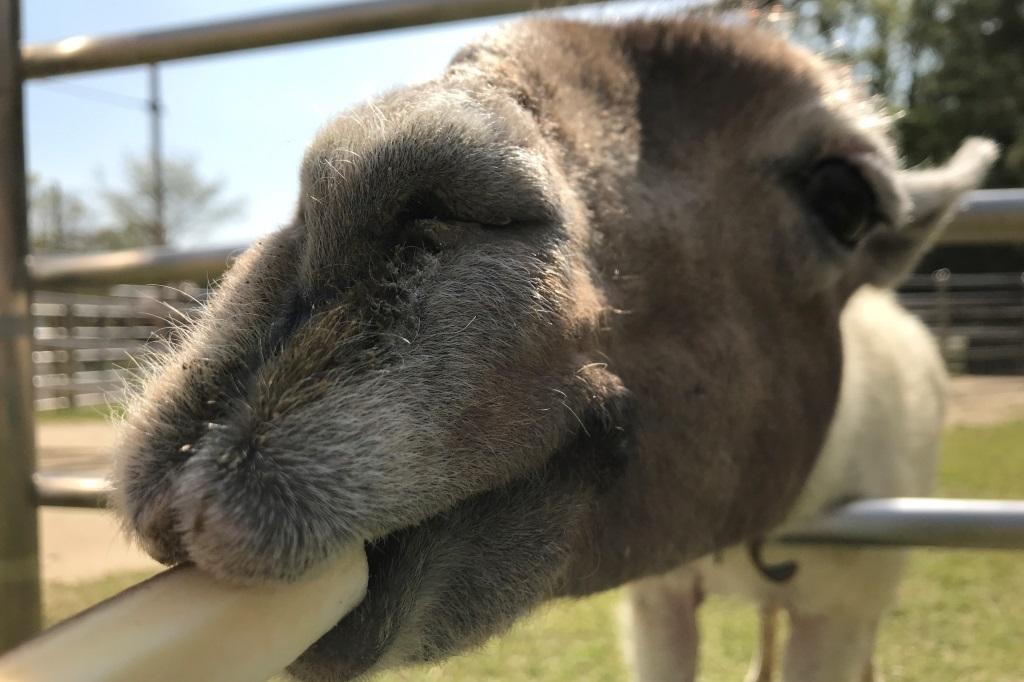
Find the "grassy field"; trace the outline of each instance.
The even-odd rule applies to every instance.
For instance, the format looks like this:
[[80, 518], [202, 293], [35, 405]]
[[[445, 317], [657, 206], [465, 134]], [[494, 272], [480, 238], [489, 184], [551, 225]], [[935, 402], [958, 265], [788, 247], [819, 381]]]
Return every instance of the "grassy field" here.
[[[883, 626], [878, 651], [879, 668], [888, 682], [1017, 682], [1024, 679], [1024, 552], [921, 551], [914, 553], [899, 603]], [[613, 592], [579, 602], [550, 605], [480, 650], [441, 666], [406, 670], [381, 677], [382, 682], [406, 680], [443, 680], [457, 682], [569, 681], [608, 682], [625, 678], [616, 643], [616, 606], [620, 595]], [[967, 497], [1024, 498], [1024, 422], [991, 428], [951, 430], [946, 436], [938, 495]], [[712, 681], [734, 681], [742, 678], [753, 646], [755, 627], [754, 611], [748, 604], [712, 597], [702, 611], [701, 679]], [[45, 593], [47, 621], [53, 623], [144, 577], [134, 573], [78, 585], [47, 584]]]

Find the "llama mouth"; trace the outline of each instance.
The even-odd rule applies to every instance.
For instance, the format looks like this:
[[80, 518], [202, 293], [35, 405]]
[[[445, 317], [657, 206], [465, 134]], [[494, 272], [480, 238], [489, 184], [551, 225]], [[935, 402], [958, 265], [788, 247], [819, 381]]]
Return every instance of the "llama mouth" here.
[[393, 531], [366, 544], [369, 572], [367, 595], [359, 605], [293, 663], [292, 672], [302, 679], [351, 679], [395, 666], [437, 661], [470, 648], [501, 631], [534, 605], [552, 595], [563, 578], [579, 529], [588, 525], [594, 497], [604, 487], [602, 466], [596, 479], [592, 467], [580, 467], [581, 460], [593, 457], [593, 433], [581, 431], [551, 457], [544, 467], [467, 499], [415, 525]]
[[[535, 583], [523, 591], [523, 576], [508, 574], [508, 565], [495, 564], [493, 541], [494, 530], [524, 517], [524, 506], [537, 506], [538, 499], [525, 504], [516, 502], [532, 497], [536, 482], [525, 479], [478, 495], [414, 526], [392, 532], [366, 544], [369, 572], [366, 598], [290, 666], [290, 671], [301, 679], [352, 680], [398, 666], [434, 662], [463, 651], [507, 627], [515, 617], [547, 596], [551, 579], [565, 562], [564, 531], [555, 524], [535, 523], [507, 536], [531, 534], [536, 548], [517, 548], [529, 557], [526, 580]], [[499, 585], [517, 586], [514, 594], [502, 593]], [[501, 508], [510, 500], [511, 508]]]
[[[517, 616], [550, 594], [567, 561], [574, 528], [579, 528], [595, 493], [616, 477], [629, 449], [624, 416], [610, 405], [596, 404], [579, 412], [583, 423], [541, 465], [499, 485], [472, 495], [413, 524], [385, 529], [366, 544], [370, 581], [366, 599], [309, 649], [293, 666], [301, 679], [351, 679], [374, 669], [441, 659], [461, 651], [506, 628]], [[270, 519], [281, 527], [246, 523], [266, 512], [267, 481], [257, 474], [273, 462], [256, 447], [243, 457], [238, 444], [249, 442], [252, 424], [226, 419], [185, 448], [173, 446], [182, 437], [180, 432], [134, 444], [149, 451], [134, 462], [168, 461], [156, 451], [176, 453], [176, 468], [131, 470], [132, 475], [159, 476], [162, 494], [133, 509], [132, 523], [150, 553], [172, 564], [188, 560], [229, 581], [257, 583], [293, 579], [328, 557], [315, 550], [286, 556], [265, 551], [267, 547], [280, 545], [281, 529], [302, 516], [303, 508], [285, 510]], [[304, 493], [295, 498], [301, 501], [316, 498], [328, 506], [322, 477], [303, 477]], [[263, 486], [238, 485], [250, 480]]]

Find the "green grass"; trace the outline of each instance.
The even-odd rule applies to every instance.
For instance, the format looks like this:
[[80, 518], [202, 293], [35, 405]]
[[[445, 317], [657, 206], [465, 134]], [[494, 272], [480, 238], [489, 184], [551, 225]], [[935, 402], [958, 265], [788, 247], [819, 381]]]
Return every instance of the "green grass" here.
[[43, 594], [43, 605], [44, 625], [48, 627], [69, 617], [122, 590], [151, 576], [152, 572], [130, 572], [116, 574], [100, 579], [71, 584], [55, 582], [44, 585]]
[[[914, 552], [898, 604], [885, 622], [880, 635], [877, 663], [888, 682], [1007, 682], [1024, 680], [1024, 554], [1009, 552], [939, 551], [922, 550]], [[573, 603], [563, 602], [545, 607], [481, 649], [440, 666], [410, 669], [381, 676], [379, 681], [442, 680], [451, 682], [576, 681], [608, 682], [625, 679], [616, 641], [616, 607], [620, 594], [616, 591]], [[1023, 422], [996, 427], [952, 430], [946, 435], [938, 495], [963, 497], [1024, 498], [1024, 426]], [[741, 602], [712, 597], [701, 611], [702, 644], [701, 657], [702, 680], [741, 680], [753, 649], [756, 621], [753, 607]], [[76, 585], [47, 585], [45, 593], [46, 621], [53, 623], [141, 579], [138, 573]]]
[[[879, 640], [879, 662], [889, 681], [1020, 682], [1024, 677], [1024, 552], [954, 550], [950, 551], [917, 551], [912, 557], [898, 605], [885, 622]], [[953, 497], [1024, 498], [1024, 422], [995, 427], [955, 429], [946, 434], [937, 495]]]

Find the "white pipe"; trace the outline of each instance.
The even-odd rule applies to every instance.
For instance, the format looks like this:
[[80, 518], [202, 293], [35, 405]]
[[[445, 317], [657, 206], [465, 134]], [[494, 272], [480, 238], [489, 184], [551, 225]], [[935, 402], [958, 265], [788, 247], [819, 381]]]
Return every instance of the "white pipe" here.
[[0, 657], [0, 682], [180, 682], [184, 680], [217, 680], [221, 682], [259, 682], [279, 673], [361, 601], [366, 591], [368, 572], [365, 551], [359, 546], [348, 549], [316, 575], [294, 584], [261, 588], [226, 586], [190, 565], [171, 569], [83, 612]]

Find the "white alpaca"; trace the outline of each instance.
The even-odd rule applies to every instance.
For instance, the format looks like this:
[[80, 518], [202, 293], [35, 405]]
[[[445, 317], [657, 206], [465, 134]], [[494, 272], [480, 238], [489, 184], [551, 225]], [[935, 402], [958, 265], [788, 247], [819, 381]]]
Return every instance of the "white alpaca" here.
[[[747, 548], [733, 547], [717, 557], [707, 557], [664, 575], [633, 583], [626, 612], [632, 626], [626, 647], [637, 682], [694, 680], [696, 674], [698, 639], [696, 611], [703, 593], [744, 595], [762, 605], [761, 647], [751, 666], [747, 681], [766, 682], [772, 678], [776, 610], [785, 609], [790, 616], [791, 632], [783, 660], [783, 679], [787, 682], [847, 682], [873, 679], [872, 656], [879, 621], [895, 596], [907, 553], [903, 550], [832, 547], [813, 548], [773, 546], [766, 563], [795, 561], [796, 575], [787, 582], [772, 582], [754, 565]], [[891, 292], [865, 286], [850, 299], [841, 319], [844, 355], [840, 398], [824, 449], [786, 524], [810, 517], [851, 498], [928, 495], [934, 478], [945, 405], [946, 372], [936, 345], [926, 328], [896, 303]]]

